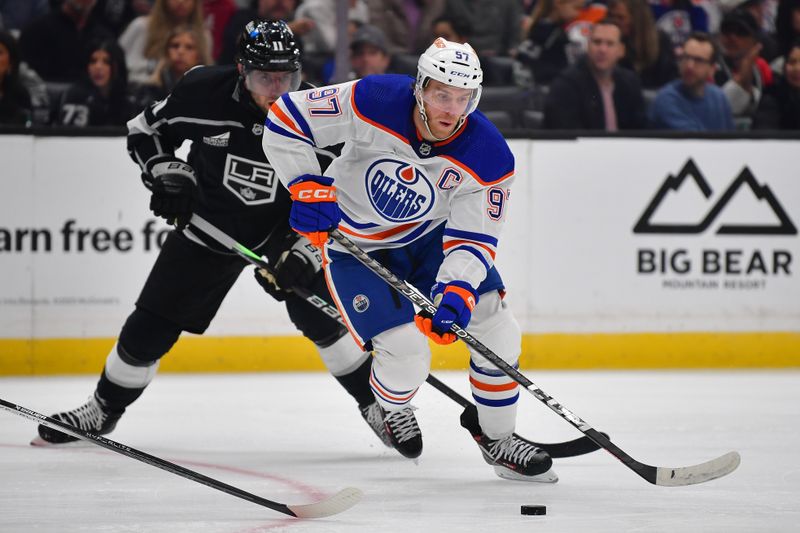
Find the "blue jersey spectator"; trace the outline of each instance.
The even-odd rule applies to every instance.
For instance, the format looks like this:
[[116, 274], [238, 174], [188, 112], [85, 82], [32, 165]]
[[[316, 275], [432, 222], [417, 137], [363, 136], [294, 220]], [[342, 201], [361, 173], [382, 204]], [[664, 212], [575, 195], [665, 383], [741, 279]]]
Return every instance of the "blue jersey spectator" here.
[[697, 32], [690, 35], [685, 44], [683, 52], [679, 59], [680, 79], [671, 82], [660, 90], [650, 108], [650, 123], [653, 128], [692, 131], [734, 130], [733, 116], [727, 98], [721, 89], [708, 81], [712, 77], [716, 67], [716, 54], [714, 45], [707, 34]]

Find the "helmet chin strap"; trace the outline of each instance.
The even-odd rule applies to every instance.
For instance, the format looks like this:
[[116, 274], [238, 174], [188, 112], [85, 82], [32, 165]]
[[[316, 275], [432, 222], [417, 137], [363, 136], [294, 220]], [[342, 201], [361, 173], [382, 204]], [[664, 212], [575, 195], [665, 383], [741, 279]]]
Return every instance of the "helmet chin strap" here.
[[424, 102], [421, 97], [421, 91], [417, 88], [415, 91], [415, 99], [416, 99], [420, 117], [421, 117], [426, 130], [432, 139], [436, 142], [440, 142], [448, 139], [454, 135], [458, 131], [465, 121], [465, 116], [460, 116], [457, 124], [450, 134], [442, 138], [435, 136], [430, 129], [428, 119], [425, 110]]

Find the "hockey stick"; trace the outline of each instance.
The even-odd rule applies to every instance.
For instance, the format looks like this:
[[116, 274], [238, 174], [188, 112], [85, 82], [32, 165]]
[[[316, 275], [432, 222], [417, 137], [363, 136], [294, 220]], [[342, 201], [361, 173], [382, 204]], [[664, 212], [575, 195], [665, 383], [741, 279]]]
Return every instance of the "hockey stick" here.
[[293, 517], [302, 518], [322, 518], [343, 512], [359, 502], [363, 495], [359, 489], [350, 487], [343, 489], [331, 497], [311, 504], [289, 505], [269, 500], [186, 468], [135, 449], [123, 444], [83, 430], [0, 398], [0, 408], [43, 425], [104, 448], [212, 488]]
[[[265, 270], [274, 277], [274, 271], [267, 260], [246, 247], [242, 245], [199, 215], [193, 214], [190, 220], [190, 224], [255, 266]], [[598, 450], [599, 446], [586, 437], [580, 437], [574, 440], [557, 443], [540, 443], [529, 441], [534, 445], [546, 451], [554, 458], [560, 458], [571, 457], [586, 454]], [[470, 412], [476, 409], [474, 405], [465, 398], [429, 373], [426, 382], [466, 409], [462, 415], [462, 426], [474, 435], [476, 430], [473, 424], [465, 425], [464, 421], [468, 414], [468, 420], [476, 419], [477, 415]], [[315, 307], [327, 316], [346, 326], [337, 308], [329, 303], [306, 288], [297, 286], [290, 289], [296, 294]]]
[[[741, 462], [738, 452], [732, 451], [712, 460], [692, 466], [673, 468], [650, 466], [634, 459], [583, 420], [542, 390], [521, 373], [481, 343], [465, 330], [454, 323], [451, 331], [552, 410], [651, 484], [662, 486], [682, 486], [700, 483], [721, 477], [734, 471]], [[430, 300], [409, 284], [399, 278], [373, 258], [337, 229], [330, 231], [331, 237], [364, 265], [414, 304], [433, 315], [437, 310]]]

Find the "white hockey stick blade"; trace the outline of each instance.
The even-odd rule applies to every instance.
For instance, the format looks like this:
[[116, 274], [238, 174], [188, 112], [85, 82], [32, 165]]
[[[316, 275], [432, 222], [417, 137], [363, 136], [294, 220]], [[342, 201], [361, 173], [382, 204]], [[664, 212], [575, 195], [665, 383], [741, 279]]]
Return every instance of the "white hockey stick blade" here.
[[739, 453], [732, 451], [717, 458], [700, 464], [685, 467], [671, 468], [657, 467], [656, 485], [663, 486], [683, 486], [701, 483], [722, 477], [732, 472], [739, 466], [741, 459]]
[[357, 488], [347, 487], [330, 497], [321, 501], [309, 504], [291, 505], [286, 506], [299, 518], [320, 518], [334, 515], [342, 512], [352, 507], [360, 501], [363, 496], [363, 492]]

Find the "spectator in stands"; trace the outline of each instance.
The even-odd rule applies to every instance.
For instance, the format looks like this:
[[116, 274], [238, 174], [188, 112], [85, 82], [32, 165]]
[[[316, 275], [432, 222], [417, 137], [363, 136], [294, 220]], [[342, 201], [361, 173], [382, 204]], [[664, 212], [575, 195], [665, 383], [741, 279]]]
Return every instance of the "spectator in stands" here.
[[451, 14], [446, 8], [447, 0], [366, 0], [369, 17], [369, 23], [379, 28], [387, 38], [388, 47], [390, 55], [403, 54], [409, 54], [418, 55], [425, 50], [436, 37], [432, 31], [434, 20], [446, 13]]
[[658, 92], [650, 107], [649, 119], [652, 128], [690, 131], [734, 130], [733, 116], [727, 99], [721, 89], [710, 82], [717, 68], [718, 55], [713, 41], [706, 33], [696, 32], [691, 34], [684, 44], [682, 53], [679, 57], [679, 66], [680, 78], [668, 84]]
[[753, 127], [759, 129], [783, 129], [800, 130], [800, 38], [798, 38], [784, 55], [784, 68], [783, 75], [777, 83], [767, 88], [760, 102], [754, 121]]
[[187, 71], [199, 65], [208, 65], [212, 63], [208, 49], [201, 45], [201, 33], [187, 24], [174, 28], [171, 32], [153, 75], [148, 82], [137, 88], [136, 95], [137, 109], [141, 110], [155, 101], [165, 98]]
[[146, 83], [153, 74], [164, 49], [172, 28], [181, 25], [189, 25], [201, 35], [202, 41], [201, 46], [211, 52], [211, 35], [204, 27], [204, 18], [200, 0], [156, 0], [150, 15], [135, 18], [120, 37], [119, 42], [125, 52], [129, 78], [132, 83]]
[[[301, 37], [304, 54], [332, 54], [335, 49], [337, 35], [336, 12], [336, 0], [304, 0], [297, 9], [295, 17], [309, 19], [314, 22], [312, 29]], [[359, 25], [366, 24], [368, 20], [368, 11], [364, 0], [349, 0], [349, 7], [348, 20]]]
[[83, 60], [86, 48], [91, 41], [113, 38], [112, 32], [92, 19], [91, 15], [96, 0], [64, 0], [60, 8], [34, 20], [23, 30], [19, 41], [22, 59], [47, 82], [71, 83], [77, 81], [83, 74], [85, 67]]
[[92, 15], [97, 21], [112, 31], [114, 35], [119, 36], [125, 29], [129, 25], [131, 21], [140, 16], [148, 15], [153, 7], [154, 0], [98, 0]]
[[48, 0], [0, 0], [0, 29], [3, 29], [15, 35], [28, 25], [32, 21], [48, 13], [49, 9], [49, 5]]
[[22, 84], [19, 78], [20, 57], [17, 42], [10, 33], [0, 30], [0, 124], [17, 124], [24, 125], [30, 120], [31, 112], [31, 101], [29, 93]]
[[629, 68], [638, 74], [642, 85], [646, 89], [657, 89], [677, 77], [678, 71], [671, 39], [665, 32], [656, 28], [652, 12], [646, 0], [608, 0], [608, 16], [617, 22], [622, 31], [625, 48], [625, 56], [620, 62], [621, 66]]
[[715, 82], [723, 89], [731, 107], [735, 119], [746, 128], [749, 124], [756, 109], [764, 89], [773, 83], [772, 72], [765, 60], [759, 56], [762, 47], [758, 40], [758, 27], [755, 20], [749, 12], [738, 8], [724, 15], [720, 28], [719, 40], [722, 52], [718, 70], [715, 75]]
[[[250, 21], [255, 19], [268, 20], [284, 20], [296, 36], [301, 38], [313, 29], [314, 23], [310, 18], [295, 18], [295, 12], [297, 5], [297, 0], [252, 0], [251, 7], [239, 9], [231, 18], [226, 26], [223, 38], [222, 52], [217, 59], [217, 64], [234, 64], [239, 37], [243, 27]], [[304, 57], [304, 70], [306, 65]]]
[[212, 56], [215, 60], [220, 56], [223, 45], [224, 33], [228, 23], [238, 8], [233, 0], [203, 0], [203, 12], [205, 19], [205, 26], [209, 30], [212, 37]]
[[530, 30], [519, 48], [515, 63], [515, 80], [518, 85], [529, 86], [534, 84], [549, 85], [558, 74], [577, 60], [580, 45], [571, 41], [567, 33], [567, 28], [580, 15], [583, 0], [539, 0], [532, 13]]
[[448, 0], [445, 12], [454, 16], [468, 19], [472, 27], [472, 35], [470, 39], [470, 44], [480, 56], [515, 56], [521, 40], [522, 16], [522, 6], [520, 0]]
[[604, 19], [591, 27], [587, 54], [574, 65], [562, 73], [553, 81], [546, 101], [544, 126], [548, 129], [578, 129], [614, 131], [626, 129], [642, 129], [645, 125], [645, 108], [641, 86], [636, 74], [617, 65], [624, 54], [621, 30], [617, 24], [609, 19]]
[[698, 3], [692, 0], [659, 0], [650, 3], [650, 7], [653, 12], [657, 27], [669, 35], [675, 48], [679, 48], [693, 31], [708, 32], [709, 28], [708, 14]]
[[736, 0], [739, 5], [735, 8], [746, 11], [751, 14], [756, 23], [757, 33], [757, 40], [762, 44], [760, 55], [765, 61], [770, 62], [777, 58], [781, 54], [776, 39], [764, 29], [767, 17], [767, 0]]
[[791, 48], [794, 41], [800, 37], [800, 0], [779, 0], [775, 22], [776, 24], [776, 34], [778, 45], [779, 57], [773, 61], [770, 65], [773, 71], [777, 73], [783, 71], [783, 61], [787, 51]]
[[432, 22], [432, 35], [433, 39], [441, 37], [448, 41], [463, 44], [467, 43], [470, 39], [472, 35], [472, 27], [468, 19], [462, 17], [458, 17], [450, 15], [441, 15]]
[[90, 46], [88, 50], [84, 78], [70, 86], [64, 94], [61, 103], [58, 124], [82, 127], [109, 126], [123, 126], [134, 114], [128, 96], [127, 70], [123, 51], [114, 40], [106, 40]]
[[382, 31], [376, 27], [368, 24], [362, 26], [356, 30], [350, 45], [351, 54], [350, 58], [352, 71], [349, 79], [357, 79], [373, 74], [385, 74], [388, 70], [391, 58], [388, 52], [387, 41]]

